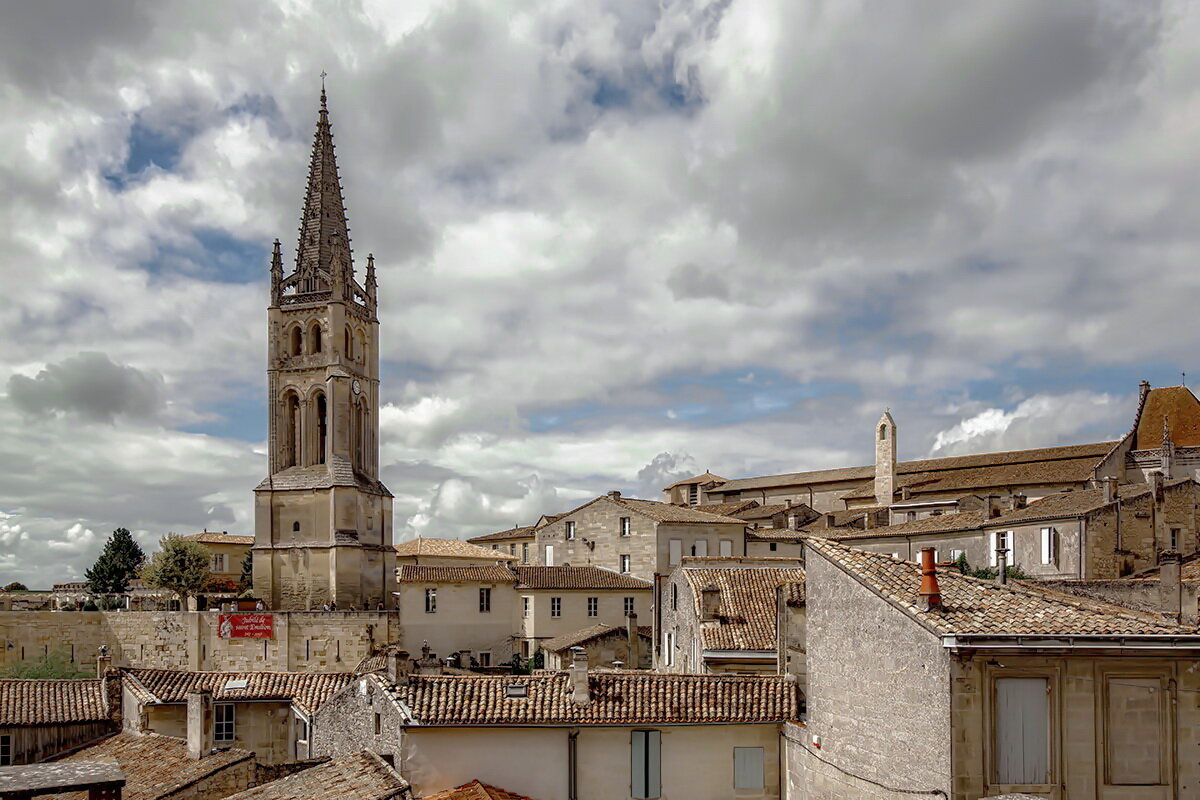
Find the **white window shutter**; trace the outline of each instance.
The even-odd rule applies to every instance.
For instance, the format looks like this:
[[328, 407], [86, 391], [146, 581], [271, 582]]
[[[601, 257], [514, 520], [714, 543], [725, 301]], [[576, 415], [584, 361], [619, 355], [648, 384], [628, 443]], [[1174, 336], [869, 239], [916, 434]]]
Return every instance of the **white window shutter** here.
[[727, 558], [732, 556], [732, 546], [733, 544], [731, 540], [721, 540], [719, 546], [720, 557]]
[[554, 566], [554, 545], [545, 545], [545, 566]]
[[708, 554], [708, 540], [704, 539], [700, 539], [696, 541], [696, 556], [701, 557], [706, 557]]
[[1000, 532], [994, 531], [990, 533], [990, 549], [989, 557], [991, 566], [995, 568], [998, 564], [996, 551], [1000, 547], [999, 542]]
[[635, 731], [631, 732], [631, 793], [633, 798], [646, 798], [646, 731]]
[[734, 789], [764, 789], [764, 749], [760, 747], [734, 747]]
[[1052, 528], [1041, 528], [1041, 554], [1042, 552], [1041, 563], [1045, 565], [1053, 564], [1052, 549]]
[[670, 565], [674, 565], [679, 564], [682, 556], [682, 540], [678, 539], [671, 539], [669, 542], [669, 561]]

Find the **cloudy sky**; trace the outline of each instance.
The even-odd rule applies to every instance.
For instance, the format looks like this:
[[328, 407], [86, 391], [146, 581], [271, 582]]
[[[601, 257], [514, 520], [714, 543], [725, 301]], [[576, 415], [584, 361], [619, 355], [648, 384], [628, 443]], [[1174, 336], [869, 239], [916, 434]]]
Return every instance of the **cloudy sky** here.
[[652, 497], [670, 478], [707, 469], [728, 477], [867, 462], [873, 423], [886, 406], [899, 421], [901, 458], [1108, 439], [1128, 428], [1138, 380], [1177, 384], [1200, 344], [1194, 309], [1200, 293], [1200, 10], [1190, 3], [1012, 0], [966, 3], [775, 0], [332, 1], [226, 2], [0, 0], [0, 459], [0, 578], [41, 586], [80, 575], [114, 526], [131, 527], [148, 547], [167, 531], [252, 531], [251, 488], [264, 476], [266, 284], [270, 243], [277, 235], [292, 258], [322, 70], [327, 70], [331, 113], [359, 270], [371, 251], [379, 263], [383, 365], [382, 476], [395, 494], [396, 537], [472, 535], [522, 523], [612, 488]]

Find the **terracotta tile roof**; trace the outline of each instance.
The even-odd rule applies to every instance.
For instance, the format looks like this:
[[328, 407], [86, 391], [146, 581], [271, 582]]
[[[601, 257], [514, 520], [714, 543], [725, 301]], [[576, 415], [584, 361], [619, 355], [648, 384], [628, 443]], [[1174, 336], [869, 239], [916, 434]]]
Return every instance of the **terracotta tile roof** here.
[[526, 539], [530, 539], [534, 538], [535, 526], [521, 526], [506, 530], [474, 537], [467, 539], [468, 543], [495, 542], [505, 542], [513, 540]]
[[[915, 495], [937, 492], [955, 492], [989, 488], [1068, 483], [1083, 483], [1089, 480], [1099, 459], [1091, 454], [1077, 458], [1065, 458], [1030, 462], [1008, 463], [946, 471], [912, 473], [898, 479], [896, 489], [907, 488]], [[873, 484], [867, 484], [842, 496], [846, 499], [860, 499], [874, 496]]]
[[413, 557], [465, 558], [463, 559], [515, 561], [517, 557], [486, 547], [482, 547], [456, 539], [430, 538], [420, 537], [393, 545], [398, 556]]
[[104, 682], [97, 679], [64, 680], [58, 679], [0, 679], [0, 726], [42, 725], [104, 721], [110, 719]]
[[758, 501], [752, 500], [740, 500], [731, 502], [703, 504], [692, 507], [696, 510], [720, 516], [732, 516], [740, 512], [755, 508], [759, 506]]
[[677, 481], [664, 488], [663, 491], [669, 490], [678, 486], [694, 484], [703, 485], [714, 482], [724, 482], [726, 479], [706, 471], [705, 473], [685, 479]]
[[700, 619], [702, 608], [702, 589], [713, 585], [720, 591], [717, 624], [702, 623], [700, 627], [702, 643], [705, 650], [752, 650], [763, 651], [776, 649], [777, 589], [782, 583], [804, 582], [804, 569], [798, 566], [784, 567], [756, 567], [712, 568], [686, 566], [681, 570], [692, 591], [695, 615]]
[[[1181, 561], [1180, 580], [1188, 582], [1200, 582], [1200, 551], [1184, 556]], [[1140, 581], [1145, 580], [1158, 580], [1160, 576], [1160, 566], [1155, 566], [1140, 571], [1128, 576], [1128, 580]]]
[[977, 529], [984, 523], [984, 511], [975, 511], [952, 514], [945, 514], [923, 518], [898, 524], [868, 529], [854, 528], [836, 528], [823, 530], [817, 529], [810, 532], [812, 536], [833, 539], [841, 541], [859, 540], [938, 533], [947, 533]]
[[953, 569], [937, 569], [944, 610], [934, 612], [924, 611], [918, 592], [921, 579], [919, 565], [813, 537], [808, 543], [810, 548], [938, 634], [1012, 636], [1088, 636], [1193, 635], [1195, 630], [1174, 624], [1152, 615], [1139, 613], [1104, 602], [1065, 595], [1040, 586], [1035, 582], [1012, 582], [1006, 585], [965, 576]]
[[232, 535], [225, 532], [206, 532], [201, 533], [186, 535], [180, 538], [207, 544], [254, 545], [254, 537], [251, 535]]
[[328, 464], [290, 467], [266, 478], [256, 487], [255, 491], [286, 490], [305, 490], [331, 488], [335, 486], [353, 486], [369, 493], [391, 497], [392, 495], [381, 482], [372, 480], [355, 471], [351, 463], [345, 457], [334, 455]]
[[531, 798], [491, 786], [476, 780], [470, 783], [432, 795], [427, 795], [422, 800], [532, 800]]
[[[354, 680], [354, 675], [347, 673], [250, 672], [201, 672], [152, 669], [129, 669], [124, 671], [125, 685], [140, 702], [150, 704], [185, 703], [187, 692], [197, 690], [211, 690], [214, 701], [261, 700], [289, 701], [306, 715], [311, 715], [331, 696]], [[243, 680], [247, 682], [246, 688], [229, 688], [229, 682]]]
[[1132, 445], [1133, 450], [1158, 449], [1162, 444], [1164, 417], [1170, 428], [1170, 438], [1176, 447], [1200, 447], [1200, 403], [1190, 389], [1184, 386], [1152, 388], [1146, 397], [1140, 413]]
[[403, 564], [396, 567], [398, 583], [470, 583], [474, 582], [491, 583], [512, 583], [515, 579], [514, 572], [506, 566], [435, 566]]
[[713, 514], [698, 510], [697, 507], [680, 506], [656, 501], [622, 497], [614, 500], [620, 505], [649, 517], [659, 522], [675, 524], [713, 524], [724, 523], [745, 524], [740, 519]]
[[785, 528], [758, 528], [760, 529], [748, 530], [745, 535], [747, 540], [753, 540], [783, 542], [794, 542], [802, 540], [808, 534], [804, 532], [804, 527], [800, 530], [796, 530]]
[[[611, 625], [603, 623], [599, 623], [579, 630], [543, 641], [540, 645], [542, 649], [552, 652], [559, 652], [613, 635], [626, 636], [626, 626]], [[653, 637], [653, 626], [638, 626], [638, 631], [641, 636], [648, 639]]]
[[640, 590], [651, 589], [653, 585], [650, 581], [596, 566], [516, 566], [511, 568], [517, 575], [517, 589], [617, 589]]
[[[799, 718], [800, 697], [797, 685], [784, 675], [675, 675], [639, 671], [590, 673], [589, 680], [591, 702], [584, 706], [572, 702], [572, 676], [568, 670], [524, 676], [411, 676], [408, 685], [393, 687], [394, 694], [422, 725], [540, 725], [544, 724], [597, 725], [739, 722], [779, 722]], [[508, 697], [506, 686], [525, 685], [527, 697]]]
[[802, 581], [796, 581], [783, 584], [784, 601], [787, 606], [795, 608], [799, 608], [804, 607], [806, 602], [805, 585]]
[[776, 504], [760, 505], [756, 507], [744, 510], [736, 513], [737, 518], [745, 520], [769, 518], [777, 514], [785, 512], [790, 508], [786, 503], [778, 503]]
[[[219, 750], [199, 760], [187, 758], [185, 740], [151, 733], [147, 734], [122, 732], [73, 752], [58, 761], [117, 761], [127, 781], [122, 794], [123, 800], [156, 800], [174, 795], [192, 784], [246, 761], [253, 761], [254, 753], [235, 749]], [[88, 791], [77, 791], [45, 796], [59, 800], [87, 800]], [[253, 780], [253, 766], [248, 777]]]
[[[897, 463], [897, 474], [902, 475], [1036, 462], [1050, 460], [1091, 458], [1097, 461], [1108, 453], [1117, 442], [1088, 443], [1087, 444], [917, 460]], [[874, 465], [781, 474], [730, 480], [713, 490], [720, 493], [784, 486], [804, 485], [819, 483], [874, 479]]]
[[369, 750], [362, 750], [301, 771], [288, 776], [230, 796], [225, 800], [390, 800], [408, 797], [409, 783], [379, 756]]

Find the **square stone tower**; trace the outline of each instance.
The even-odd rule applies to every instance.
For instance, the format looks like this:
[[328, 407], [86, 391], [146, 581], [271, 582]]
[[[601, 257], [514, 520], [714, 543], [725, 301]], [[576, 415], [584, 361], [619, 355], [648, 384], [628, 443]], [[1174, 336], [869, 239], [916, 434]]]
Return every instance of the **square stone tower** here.
[[271, 304], [268, 310], [268, 367], [269, 476], [255, 489], [255, 541], [252, 551], [254, 592], [277, 610], [317, 609], [333, 601], [339, 609], [371, 608], [388, 603], [395, 559], [392, 543], [392, 495], [378, 479], [379, 350], [376, 279], [373, 256], [368, 255], [365, 283], [356, 281], [325, 93], [323, 87], [294, 270], [285, 277], [279, 240], [275, 239], [271, 270]]

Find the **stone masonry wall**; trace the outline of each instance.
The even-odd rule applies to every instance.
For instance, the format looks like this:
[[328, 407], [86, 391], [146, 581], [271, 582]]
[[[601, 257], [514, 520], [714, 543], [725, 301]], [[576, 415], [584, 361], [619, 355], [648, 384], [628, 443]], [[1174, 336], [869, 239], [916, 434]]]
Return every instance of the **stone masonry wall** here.
[[[788, 794], [792, 800], [831, 800], [837, 797], [893, 799], [896, 795], [856, 778], [868, 779], [903, 790], [951, 790], [950, 661], [935, 635], [810, 549], [806, 561], [808, 700], [807, 729], [788, 742]], [[807, 753], [814, 735], [822, 738], [819, 755], [830, 767]]]
[[100, 646], [109, 646], [114, 666], [222, 671], [274, 670], [316, 672], [343, 672], [352, 670], [375, 643], [400, 642], [401, 632], [397, 612], [275, 612], [273, 639], [220, 639], [217, 612], [27, 612], [0, 612], [0, 671], [23, 661], [37, 661], [48, 653], [62, 653], [83, 670], [92, 670]]
[[[329, 699], [313, 717], [311, 735], [311, 757], [335, 757], [365, 749], [370, 749], [382, 756], [393, 756], [396, 768], [402, 769], [405, 724], [409, 721], [403, 719], [397, 707], [376, 682], [369, 678], [362, 678]], [[375, 720], [376, 713], [379, 717], [378, 729]]]

